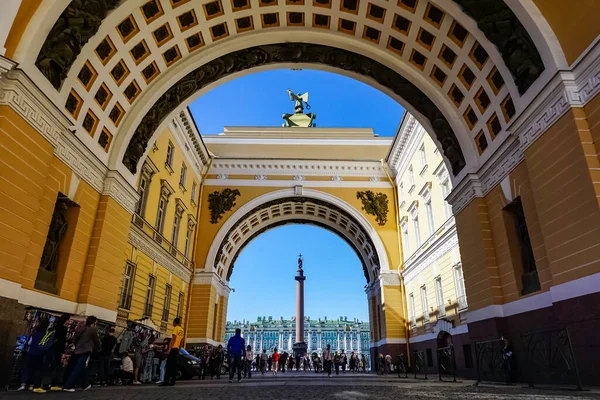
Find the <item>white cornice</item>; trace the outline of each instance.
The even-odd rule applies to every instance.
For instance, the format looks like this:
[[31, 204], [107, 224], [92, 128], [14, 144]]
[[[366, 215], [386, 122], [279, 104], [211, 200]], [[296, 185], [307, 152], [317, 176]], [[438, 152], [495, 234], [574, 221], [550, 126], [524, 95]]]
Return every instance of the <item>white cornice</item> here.
[[45, 96], [21, 70], [13, 69], [5, 74], [0, 82], [0, 104], [9, 106], [46, 139], [55, 149], [54, 154], [71, 169], [77, 176], [85, 181], [97, 191], [102, 193], [104, 184], [104, 178], [108, 170], [106, 166], [69, 130], [72, 125], [71, 121]]
[[385, 173], [379, 161], [333, 161], [299, 160], [245, 159], [217, 159], [212, 163], [210, 174], [244, 175], [289, 176], [299, 175], [306, 176], [325, 176], [360, 177], [386, 177]]
[[425, 133], [424, 129], [412, 115], [406, 113], [406, 118], [402, 121], [395, 138], [393, 145], [387, 158], [387, 162], [393, 174], [396, 178], [397, 183], [407, 169], [419, 143], [420, 143]]
[[402, 274], [404, 278], [405, 284], [411, 281], [421, 272], [435, 261], [458, 245], [458, 239], [455, 222], [455, 218], [449, 218], [441, 229], [446, 229], [441, 235], [439, 229], [405, 262]]
[[4, 57], [0, 55], [0, 80], [4, 74], [13, 69], [16, 65], [16, 63], [11, 60]]
[[[333, 180], [321, 181], [293, 180], [295, 179], [283, 180], [256, 180], [253, 176], [248, 179], [205, 179], [206, 186], [250, 187], [294, 187], [300, 184], [302, 187], [323, 188], [328, 187], [351, 188], [371, 188], [388, 189], [393, 187], [388, 181], [335, 181]], [[218, 175], [222, 177], [227, 175]], [[295, 175], [301, 177], [304, 175]]]
[[503, 180], [523, 159], [525, 150], [530, 146], [540, 137], [570, 109], [574, 107], [583, 107], [600, 92], [600, 41], [588, 49], [584, 57], [580, 58], [571, 71], [559, 71], [551, 80], [524, 112], [509, 125], [507, 129], [511, 134], [481, 168], [476, 174], [467, 174], [449, 195], [448, 200], [452, 205], [455, 216], [461, 211], [476, 197], [483, 197]]
[[185, 282], [189, 282], [192, 274], [192, 271], [179, 262], [172, 256], [160, 245], [133, 224], [131, 224], [128, 241], [133, 246], [148, 256], [162, 266]]
[[71, 122], [32, 82], [22, 70], [12, 69], [3, 76], [0, 82], [0, 104], [8, 106], [18, 114], [53, 146], [56, 157], [67, 165], [78, 177], [86, 182], [97, 192], [108, 195], [113, 198], [130, 213], [134, 212], [138, 196], [136, 191], [117, 171], [109, 171], [102, 161], [97, 158], [70, 130]]
[[109, 171], [105, 179], [102, 194], [109, 195], [131, 214], [135, 212], [136, 205], [139, 199], [139, 195], [135, 189], [129, 185], [129, 184], [121, 175], [118, 171]]

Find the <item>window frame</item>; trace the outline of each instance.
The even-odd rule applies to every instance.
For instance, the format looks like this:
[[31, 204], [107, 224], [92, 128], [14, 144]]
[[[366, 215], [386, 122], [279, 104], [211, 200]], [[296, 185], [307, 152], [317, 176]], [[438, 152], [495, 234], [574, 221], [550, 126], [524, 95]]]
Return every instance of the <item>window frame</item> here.
[[169, 319], [171, 301], [172, 293], [172, 287], [170, 284], [166, 284], [165, 289], [165, 298], [163, 304], [162, 316], [161, 321], [168, 321]]
[[[131, 306], [131, 299], [134, 285], [135, 281], [135, 277], [137, 266], [132, 261], [127, 261], [123, 274], [123, 282], [121, 288], [119, 303], [119, 308], [121, 309], [130, 310]], [[129, 274], [127, 273], [129, 268]]]
[[152, 316], [154, 299], [156, 286], [156, 278], [153, 274], [149, 274], [148, 279], [148, 284], [147, 282], [145, 301], [144, 305], [143, 316], [152, 318]]

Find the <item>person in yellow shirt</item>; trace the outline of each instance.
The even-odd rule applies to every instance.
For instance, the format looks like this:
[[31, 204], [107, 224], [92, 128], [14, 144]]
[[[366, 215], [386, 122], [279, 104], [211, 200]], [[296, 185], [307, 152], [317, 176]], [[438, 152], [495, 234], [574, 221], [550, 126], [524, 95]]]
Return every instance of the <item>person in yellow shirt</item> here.
[[166, 365], [166, 370], [164, 380], [159, 386], [174, 386], [175, 384], [177, 372], [177, 361], [179, 353], [179, 350], [183, 342], [184, 335], [184, 331], [181, 325], [180, 317], [173, 320], [173, 326], [174, 326], [170, 343], [167, 351], [168, 355]]

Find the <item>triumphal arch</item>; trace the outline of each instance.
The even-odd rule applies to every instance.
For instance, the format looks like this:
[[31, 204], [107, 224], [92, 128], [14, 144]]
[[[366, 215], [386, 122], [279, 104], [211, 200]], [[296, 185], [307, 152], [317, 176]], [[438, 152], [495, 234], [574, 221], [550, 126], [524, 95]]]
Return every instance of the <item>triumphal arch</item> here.
[[[599, 100], [600, 52], [595, 1], [564, 2], [540, 0], [72, 0], [4, 0], [0, 6], [0, 227], [0, 329], [7, 339], [26, 329], [25, 311], [35, 308], [78, 315], [96, 315], [110, 324], [135, 318], [164, 331], [163, 320], [177, 314], [185, 315], [189, 342], [216, 341], [222, 336], [227, 304], [227, 281], [242, 246], [263, 230], [279, 224], [304, 221], [338, 232], [355, 249], [364, 267], [373, 333], [373, 347], [406, 345], [408, 328], [401, 273], [403, 266], [396, 173], [404, 168], [401, 155], [408, 140], [397, 140], [385, 156], [381, 139], [361, 130], [320, 130], [318, 120], [306, 114], [312, 128], [294, 127], [293, 114], [286, 119], [293, 135], [276, 129], [232, 128], [219, 137], [202, 142], [185, 107], [209, 89], [247, 73], [279, 68], [318, 68], [359, 79], [398, 100], [434, 140], [453, 187], [446, 199], [452, 204], [469, 307], [463, 321], [473, 342], [508, 337], [516, 346], [525, 331], [568, 328], [583, 380], [593, 381], [599, 365], [595, 355], [600, 274]], [[516, 351], [516, 363], [526, 362], [527, 351]], [[339, 142], [340, 153], [320, 150]]]

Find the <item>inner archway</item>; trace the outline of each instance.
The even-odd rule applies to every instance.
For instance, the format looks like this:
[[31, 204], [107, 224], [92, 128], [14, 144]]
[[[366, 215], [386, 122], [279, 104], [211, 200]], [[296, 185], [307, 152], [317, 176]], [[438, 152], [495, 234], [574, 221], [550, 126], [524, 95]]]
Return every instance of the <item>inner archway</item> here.
[[320, 355], [329, 343], [334, 351], [344, 350], [350, 356], [352, 352], [369, 360], [370, 339], [369, 318], [366, 296], [360, 294], [365, 283], [359, 258], [343, 239], [328, 230], [307, 224], [288, 224], [265, 232], [250, 242], [239, 255], [235, 271], [229, 285], [236, 290], [229, 296], [225, 337], [226, 343], [238, 327], [256, 355], [266, 350], [269, 355], [276, 346], [279, 352], [293, 354], [293, 344], [297, 342], [296, 329], [296, 283], [293, 277], [296, 273], [298, 253], [302, 253], [306, 281], [304, 287], [304, 341], [307, 345], [307, 353]]

